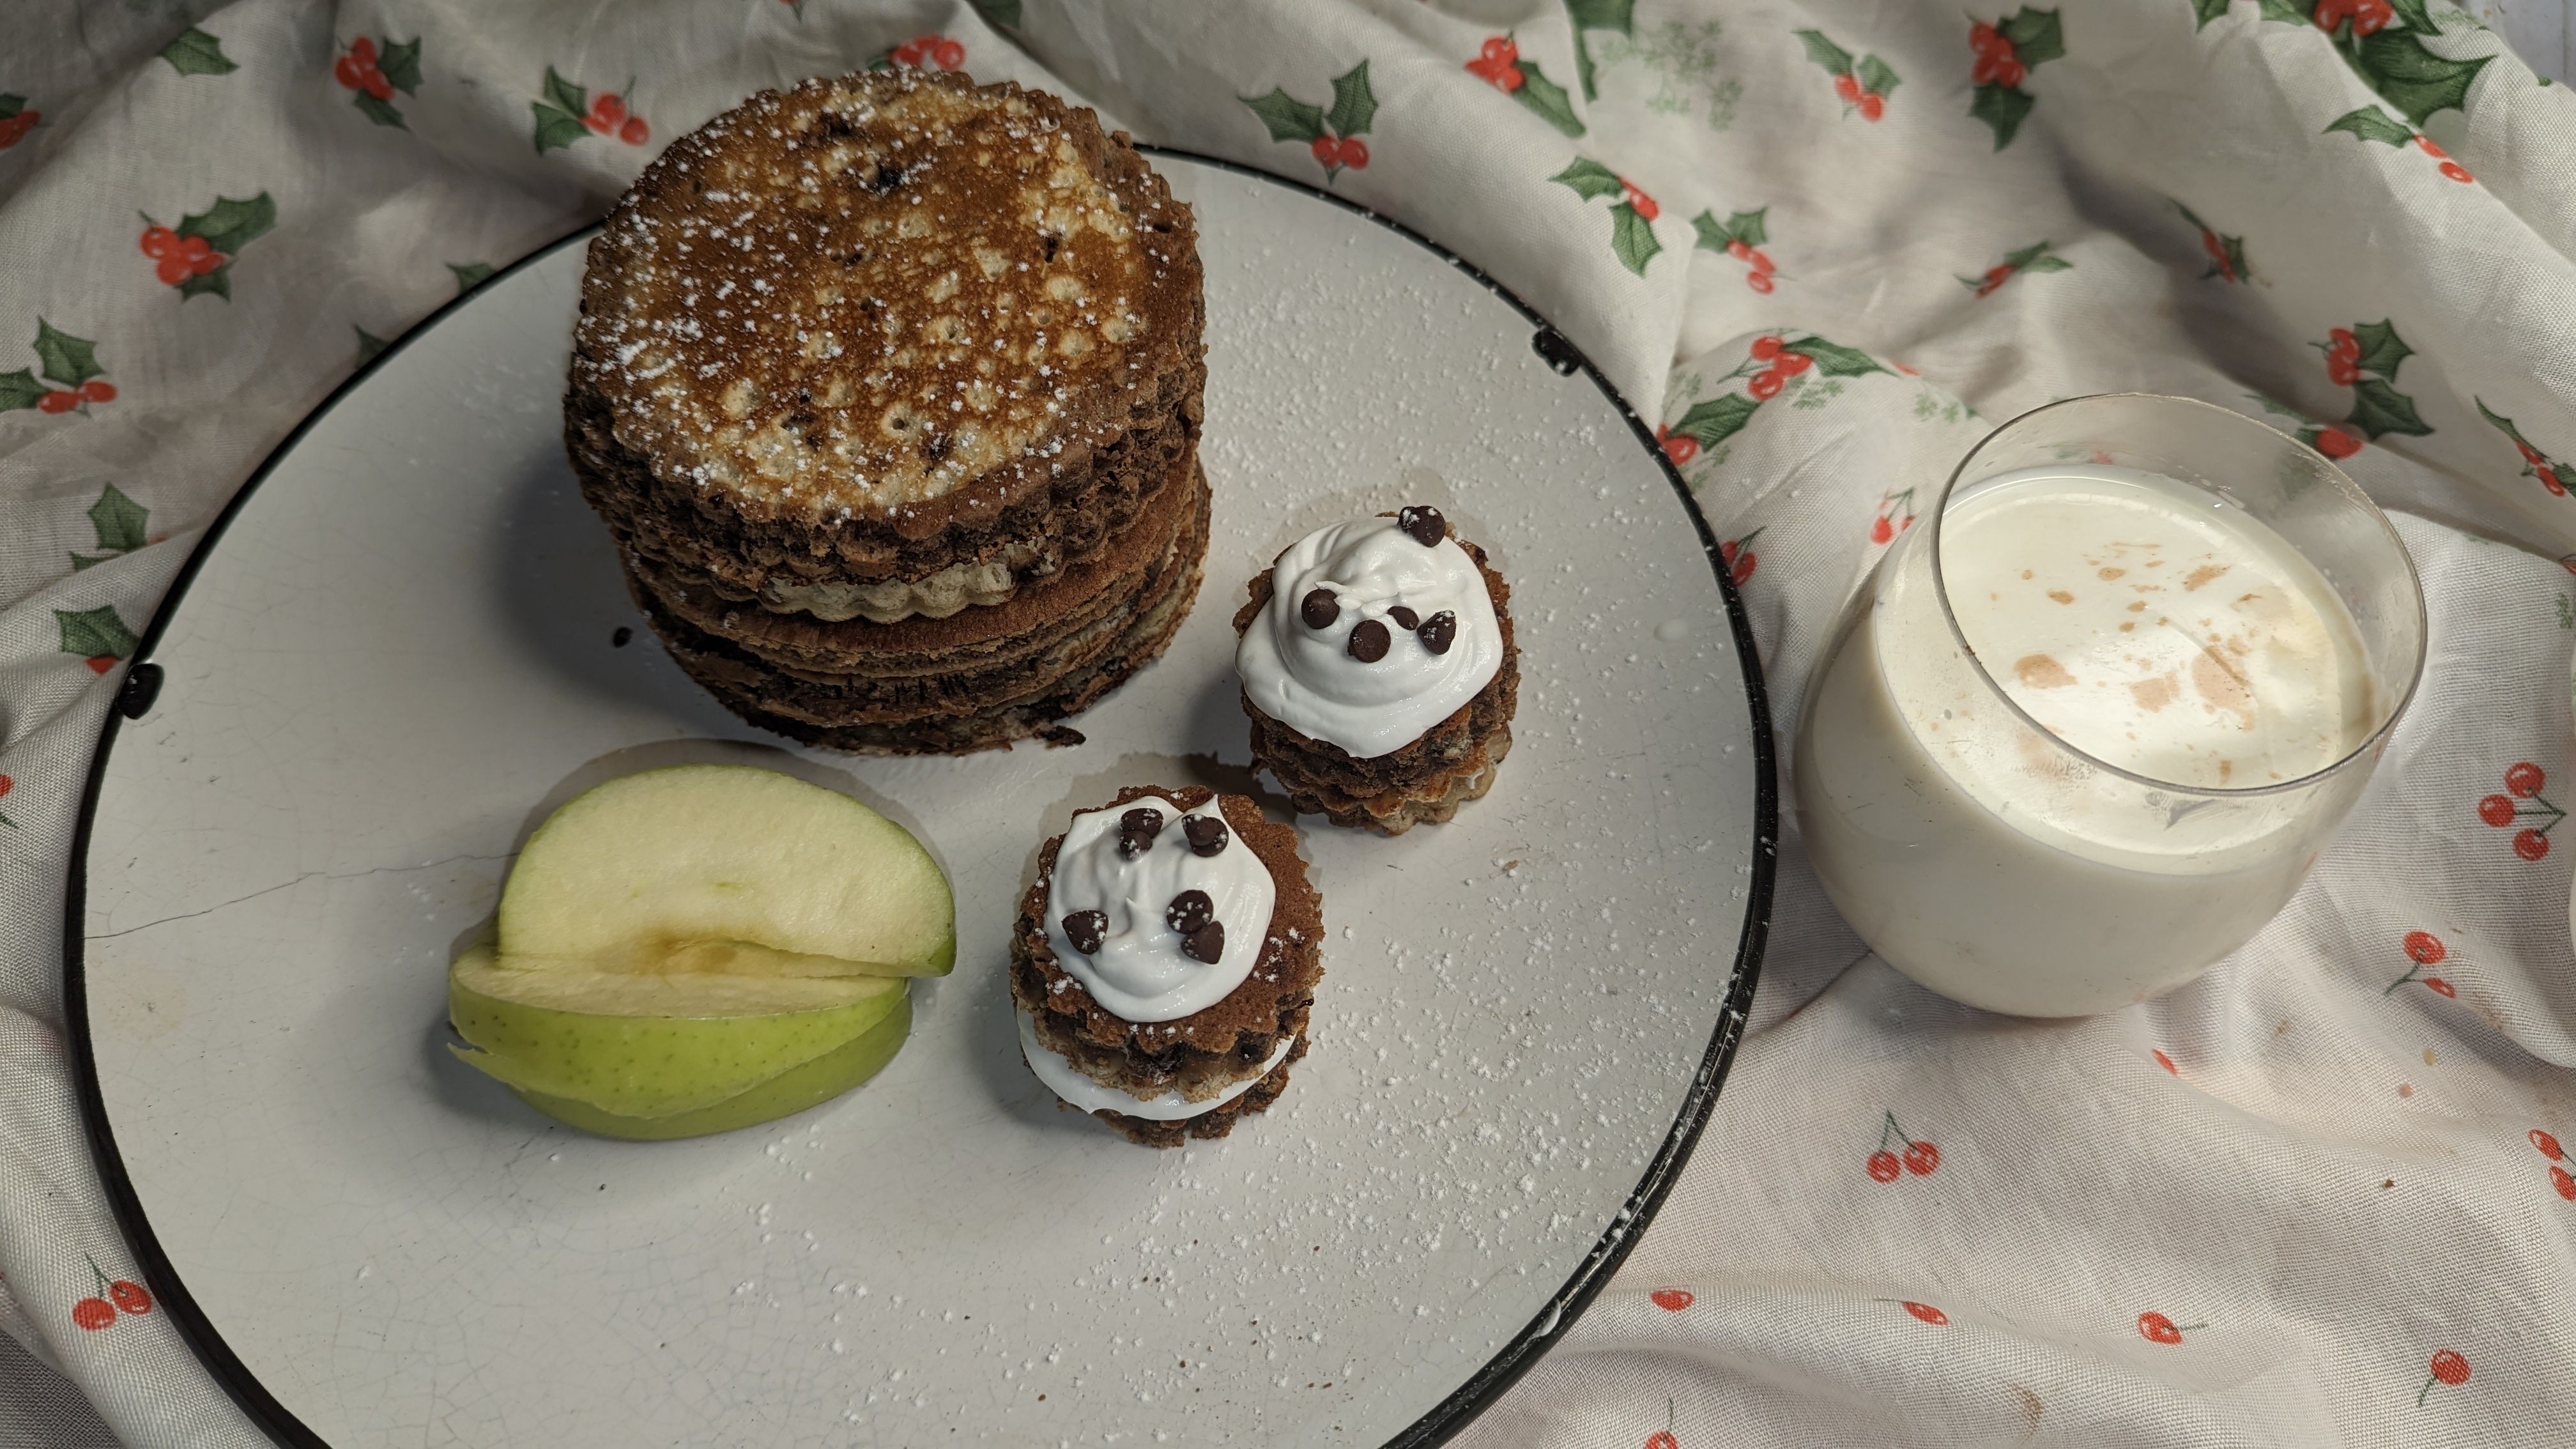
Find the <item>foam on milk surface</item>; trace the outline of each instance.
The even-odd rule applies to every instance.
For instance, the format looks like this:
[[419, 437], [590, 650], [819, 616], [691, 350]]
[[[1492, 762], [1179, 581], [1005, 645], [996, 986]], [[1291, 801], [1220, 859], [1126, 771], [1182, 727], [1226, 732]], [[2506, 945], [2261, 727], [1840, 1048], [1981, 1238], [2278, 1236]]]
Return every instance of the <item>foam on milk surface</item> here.
[[2276, 532], [2212, 492], [2139, 470], [2090, 464], [2024, 470], [1988, 481], [1953, 503], [1942, 524], [1941, 567], [1958, 626], [1987, 671], [2013, 702], [2050, 732], [2087, 755], [2152, 779], [2201, 788], [2250, 788], [2293, 780], [2334, 764], [2368, 734], [2376, 701], [2356, 625], [2319, 570]]

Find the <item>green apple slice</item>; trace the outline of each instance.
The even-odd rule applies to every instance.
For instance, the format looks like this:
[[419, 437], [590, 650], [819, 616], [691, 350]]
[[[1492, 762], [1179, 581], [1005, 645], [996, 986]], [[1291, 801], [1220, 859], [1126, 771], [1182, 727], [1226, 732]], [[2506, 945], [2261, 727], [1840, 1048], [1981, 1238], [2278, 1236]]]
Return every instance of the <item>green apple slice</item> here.
[[854, 799], [773, 771], [741, 765], [699, 764], [657, 769], [608, 781], [564, 805], [533, 834], [511, 871], [498, 912], [499, 950], [518, 965], [533, 968], [542, 957], [575, 960], [613, 971], [696, 974], [737, 969], [672, 959], [681, 953], [754, 947], [806, 960], [803, 974], [946, 975], [954, 962], [954, 905], [948, 882], [928, 853], [906, 830]]
[[[450, 966], [450, 1021], [472, 1049], [453, 1049], [469, 1064], [532, 1098], [572, 1101], [620, 1118], [665, 1118], [712, 1108], [837, 1052], [891, 1020], [909, 1025], [908, 981], [900, 977], [638, 972], [598, 969], [542, 958], [533, 964], [484, 947], [468, 950]], [[883, 1064], [881, 1057], [832, 1090], [844, 1090]]]
[[899, 996], [893, 1014], [843, 1045], [713, 1105], [659, 1117], [624, 1116], [606, 1112], [584, 1101], [521, 1089], [518, 1094], [534, 1108], [569, 1125], [604, 1136], [641, 1140], [665, 1140], [723, 1132], [767, 1122], [816, 1106], [865, 1082], [891, 1061], [906, 1039], [912, 1014], [908, 994]]

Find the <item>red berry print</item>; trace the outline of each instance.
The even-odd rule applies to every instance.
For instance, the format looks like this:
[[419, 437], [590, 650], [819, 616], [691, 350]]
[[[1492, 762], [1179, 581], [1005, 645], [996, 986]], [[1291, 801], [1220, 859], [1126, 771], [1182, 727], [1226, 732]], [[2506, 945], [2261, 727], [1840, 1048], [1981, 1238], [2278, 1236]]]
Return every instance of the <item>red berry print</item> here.
[[1750, 344], [1749, 353], [1754, 360], [1769, 363], [1780, 357], [1783, 351], [1783, 339], [1776, 335], [1764, 335], [1758, 337]]
[[2171, 1075], [2179, 1076], [2178, 1068], [2172, 1058], [2161, 1049], [2152, 1049], [2151, 1054], [2158, 1064]]
[[1528, 79], [1519, 64], [1516, 40], [1508, 36], [1494, 36], [1484, 40], [1477, 59], [1467, 61], [1464, 68], [1506, 93], [1518, 92]]
[[360, 90], [364, 88], [369, 67], [354, 55], [343, 55], [335, 62], [334, 69], [335, 80], [345, 89]]
[[609, 132], [622, 123], [627, 114], [623, 99], [612, 91], [600, 94], [594, 98], [585, 119], [588, 128], [597, 133]]
[[1757, 528], [1739, 539], [1726, 541], [1720, 544], [1721, 562], [1727, 567], [1730, 580], [1740, 588], [1748, 582], [1758, 567], [1759, 556], [1751, 547], [1752, 542], [1763, 529]]
[[88, 403], [103, 403], [115, 400], [117, 393], [115, 386], [103, 379], [92, 379], [83, 383], [77, 391], [81, 401]]
[[[2565, 1156], [2557, 1137], [2544, 1129], [2534, 1128], [2527, 1135], [2534, 1148], [2551, 1161], [2563, 1161]], [[5, 794], [5, 788], [0, 788], [0, 794]]]
[[1912, 507], [1914, 489], [1910, 487], [1891, 494], [1884, 493], [1876, 509], [1869, 535], [1873, 544], [1885, 544], [1909, 528], [1915, 517]]
[[1672, 1428], [1676, 1418], [1673, 1400], [1668, 1399], [1666, 1427], [1651, 1434], [1645, 1442], [1644, 1449], [1680, 1449], [1679, 1442]]
[[1949, 1321], [1945, 1313], [1940, 1309], [1931, 1305], [1910, 1301], [1902, 1301], [1901, 1306], [1908, 1314], [1924, 1323], [1936, 1326], [1946, 1326]]
[[5, 797], [14, 787], [14, 779], [6, 774], [0, 774], [0, 797]]
[[2137, 1329], [2141, 1336], [2152, 1342], [2169, 1346], [2184, 1343], [2184, 1334], [2206, 1328], [2207, 1324], [2177, 1325], [2164, 1313], [2150, 1311], [2140, 1314], [2137, 1320]]
[[2474, 182], [2475, 176], [2457, 162], [2445, 160], [2438, 167], [2439, 174], [2457, 183], [2465, 184]]
[[1746, 278], [1747, 285], [1758, 293], [1767, 294], [1773, 291], [1775, 285], [1770, 275], [1757, 271], [1748, 274]]
[[139, 1285], [127, 1280], [110, 1281], [92, 1258], [87, 1260], [92, 1271], [94, 1287], [98, 1296], [85, 1297], [72, 1305], [71, 1316], [76, 1325], [86, 1331], [100, 1331], [110, 1326], [117, 1320], [119, 1308], [130, 1315], [148, 1313], [153, 1304], [150, 1295]]
[[2564, 1166], [2553, 1165], [2548, 1170], [2553, 1189], [2565, 1200], [2576, 1202], [2576, 1176], [2572, 1176]]
[[2331, 459], [2340, 460], [2354, 455], [2361, 449], [2362, 441], [2343, 429], [2334, 427], [2319, 428], [2313, 445], [2319, 453]]
[[1786, 378], [1804, 373], [1813, 366], [1813, 358], [1804, 353], [1794, 352], [1783, 352], [1770, 366]]
[[1663, 1288], [1652, 1291], [1650, 1300], [1658, 1307], [1670, 1312], [1678, 1312], [1691, 1306], [1696, 1296], [1686, 1290], [1674, 1288]]
[[2549, 854], [2551, 833], [2568, 813], [2541, 794], [2546, 784], [2546, 774], [2536, 763], [2521, 761], [2507, 767], [2502, 778], [2507, 794], [2482, 796], [2477, 806], [2478, 819], [2492, 828], [2516, 830], [2510, 841], [2514, 853], [2524, 861], [2537, 862]]
[[618, 132], [619, 138], [622, 142], [631, 146], [640, 146], [649, 139], [650, 131], [646, 122], [641, 117], [630, 117], [623, 123]]
[[930, 58], [935, 66], [943, 70], [956, 70], [962, 66], [964, 59], [964, 49], [961, 43], [953, 39], [942, 36], [936, 40], [930, 51]]
[[[2510, 419], [2498, 415], [2481, 400], [2476, 400], [2481, 415], [2512, 442], [2523, 464], [2523, 475], [2536, 478], [2547, 492], [2555, 497], [2567, 497], [2571, 484], [2576, 484], [2576, 467], [2557, 464], [2523, 437]], [[2560, 560], [2576, 573], [2576, 554]]]
[[53, 390], [42, 393], [36, 400], [36, 406], [42, 412], [48, 414], [59, 414], [72, 411], [80, 402], [77, 392], [65, 390]]
[[1339, 144], [1337, 138], [1327, 135], [1319, 135], [1310, 142], [1310, 153], [1318, 163], [1328, 168], [1338, 165]]
[[1648, 195], [1624, 178], [1620, 178], [1619, 182], [1626, 200], [1644, 220], [1651, 222], [1659, 218], [1660, 209], [1657, 203]]
[[2470, 1366], [2464, 1356], [2454, 1350], [2445, 1348], [2434, 1353], [2428, 1363], [2429, 1375], [2418, 1395], [2417, 1406], [2422, 1407], [2430, 1390], [2437, 1384], [2454, 1388], [2465, 1383], [2471, 1375]]
[[[1894, 1182], [1903, 1171], [1919, 1176], [1928, 1175], [1937, 1170], [1941, 1160], [1938, 1148], [1929, 1142], [1912, 1139], [1905, 1134], [1891, 1111], [1883, 1113], [1882, 1131], [1877, 1148], [1866, 1161], [1866, 1170], [1873, 1180], [1883, 1183]], [[1902, 1158], [1898, 1156], [1897, 1147], [1902, 1149]]]
[[112, 654], [88, 657], [85, 662], [94, 673], [102, 675], [111, 670], [118, 663], [118, 658]]
[[1755, 375], [1748, 384], [1748, 393], [1757, 401], [1767, 400], [1779, 393], [1785, 381], [1785, 376], [1774, 367]]
[[[14, 146], [39, 124], [43, 114], [34, 108], [22, 108], [0, 120], [0, 150], [6, 150]], [[18, 99], [10, 96], [9, 101], [15, 103]]]
[[1675, 467], [1686, 466], [1697, 456], [1699, 449], [1697, 440], [1686, 433], [1673, 433], [1668, 424], [1657, 426], [1657, 441]]
[[1875, 122], [1883, 117], [1885, 104], [1884, 97], [1871, 91], [1862, 95], [1856, 103], [1856, 110], [1864, 121]]
[[372, 38], [362, 35], [353, 39], [348, 50], [348, 56], [362, 66], [372, 68], [378, 64], [378, 49], [376, 43]]
[[2421, 975], [2425, 968], [2438, 964], [2447, 959], [2449, 953], [2444, 941], [2431, 933], [2420, 929], [2407, 932], [2401, 939], [2400, 945], [2403, 953], [2411, 965], [2407, 972], [2383, 989], [2383, 996], [2392, 994], [2398, 987], [2419, 980], [2429, 989], [2447, 998], [2456, 998], [2456, 989], [2448, 981], [2438, 977]]
[[1356, 170], [1366, 168], [1370, 160], [1369, 149], [1364, 139], [1356, 136], [1343, 138], [1338, 162], [1344, 167]]

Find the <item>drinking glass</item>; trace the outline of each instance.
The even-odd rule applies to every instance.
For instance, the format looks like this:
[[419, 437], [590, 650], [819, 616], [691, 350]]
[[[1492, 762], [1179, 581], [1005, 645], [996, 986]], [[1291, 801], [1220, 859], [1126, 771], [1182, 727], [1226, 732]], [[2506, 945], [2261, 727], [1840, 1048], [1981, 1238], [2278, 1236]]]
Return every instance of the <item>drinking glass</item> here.
[[[1809, 681], [1794, 752], [1797, 813], [1811, 857], [1833, 902], [1882, 959], [1929, 988], [1973, 1006], [2025, 1016], [2075, 1016], [2142, 1001], [2184, 983], [2249, 939], [2279, 911], [2359, 794], [2420, 677], [2427, 623], [2414, 565], [2383, 513], [2330, 461], [2299, 441], [2229, 410], [2182, 398], [2120, 393], [2072, 399], [2033, 410], [1996, 429], [1961, 461], [1923, 522], [1898, 537], [1838, 621]], [[2223, 786], [2160, 779], [2085, 752], [2038, 722], [1988, 670], [2014, 664], [1980, 659], [1954, 610], [1954, 590], [1984, 586], [1966, 554], [1945, 560], [1944, 522], [1993, 486], [2087, 464], [2134, 470], [2170, 481], [2175, 505], [2261, 524], [2312, 565], [2347, 615], [2366, 673], [2339, 740], [2349, 747], [2306, 775]]]

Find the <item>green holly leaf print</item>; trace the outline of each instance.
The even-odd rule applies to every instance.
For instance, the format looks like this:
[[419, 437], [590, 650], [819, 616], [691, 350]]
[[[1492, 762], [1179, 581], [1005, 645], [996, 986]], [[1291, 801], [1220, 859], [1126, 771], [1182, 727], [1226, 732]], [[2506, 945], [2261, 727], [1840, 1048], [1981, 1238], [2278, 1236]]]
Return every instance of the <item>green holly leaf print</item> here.
[[1671, 427], [1670, 433], [1691, 436], [1705, 452], [1740, 431], [1760, 407], [1760, 403], [1746, 395], [1730, 394], [1695, 404]]
[[1586, 126], [1574, 113], [1567, 91], [1547, 78], [1535, 62], [1525, 58], [1515, 62], [1523, 76], [1523, 85], [1511, 93], [1517, 101], [1569, 137], [1578, 138], [1586, 134]]
[[2413, 354], [2413, 349], [2402, 341], [2389, 319], [2376, 324], [2356, 323], [2352, 330], [2359, 348], [2358, 365], [2363, 372], [2393, 380], [2404, 358]]
[[1698, 238], [1696, 244], [1699, 248], [1724, 253], [1733, 242], [1740, 241], [1749, 246], [1761, 246], [1767, 242], [1767, 207], [1754, 211], [1733, 213], [1722, 225], [1714, 217], [1713, 212], [1704, 210], [1692, 223]]
[[552, 149], [567, 148], [590, 133], [583, 118], [588, 112], [587, 90], [564, 79], [550, 64], [545, 71], [544, 99], [531, 102], [534, 125], [534, 146], [540, 156]]
[[2325, 128], [2325, 133], [2347, 132], [2363, 140], [2374, 141], [2393, 147], [2403, 147], [2411, 141], [2414, 134], [2413, 129], [2391, 118], [2377, 105], [2360, 107], [2335, 120]]
[[229, 279], [232, 263], [227, 261], [212, 272], [189, 276], [177, 285], [176, 291], [183, 300], [199, 295], [211, 294], [230, 301]]
[[2054, 10], [2043, 11], [2025, 6], [2009, 19], [2002, 22], [1997, 28], [2013, 45], [2015, 54], [2025, 67], [2033, 68], [2047, 61], [2060, 58], [2065, 54], [2059, 12]]
[[476, 261], [462, 264], [451, 263], [445, 264], [455, 277], [460, 295], [471, 290], [492, 276], [496, 269], [489, 263]]
[[973, 7], [987, 24], [997, 27], [1020, 28], [1022, 24], [1022, 0], [971, 0]]
[[567, 148], [590, 133], [586, 124], [580, 117], [540, 101], [530, 103], [534, 121], [533, 138], [536, 151], [540, 156], [552, 149]]
[[1654, 234], [1651, 225], [1631, 203], [1623, 201], [1612, 208], [1613, 230], [1612, 242], [1614, 253], [1634, 273], [1644, 276], [1647, 263], [1661, 251], [1661, 244]]
[[228, 74], [240, 68], [223, 54], [219, 38], [193, 26], [182, 32], [159, 52], [159, 56], [183, 76]]
[[2072, 264], [2052, 254], [2052, 241], [2043, 240], [2030, 246], [2008, 253], [2002, 264], [2016, 271], [2049, 272], [2071, 269]]
[[2430, 14], [2426, 0], [2390, 0], [2391, 9], [2404, 22], [2405, 28], [2419, 34], [2438, 35], [2442, 32]]
[[129, 552], [145, 546], [148, 510], [110, 484], [105, 486], [101, 496], [87, 512], [93, 524], [97, 549], [111, 553]]
[[2305, 26], [2310, 24], [2310, 9], [2300, 5], [2294, 0], [2259, 0], [2259, 11], [2261, 18], [2267, 21]]
[[2192, 0], [2196, 21], [2195, 30], [2204, 28], [2210, 23], [2226, 14], [2230, 0]]
[[1604, 165], [1587, 157], [1577, 157], [1561, 172], [1549, 179], [1554, 182], [1566, 185], [1586, 199], [1623, 195], [1624, 187], [1618, 176]]
[[1807, 29], [1794, 32], [1804, 47], [1807, 57], [1814, 63], [1836, 76], [1854, 74], [1854, 60], [1851, 54], [1833, 43], [1818, 30]]
[[2518, 443], [2528, 444], [2513, 423], [2508, 419], [2501, 416], [2484, 404], [2482, 398], [2473, 397], [2473, 402], [2484, 419]]
[[1598, 100], [1597, 74], [1586, 36], [1588, 30], [1612, 30], [1624, 36], [1633, 35], [1633, 0], [1565, 0], [1575, 45], [1579, 87], [1587, 100]]
[[1782, 351], [1798, 353], [1811, 359], [1818, 374], [1829, 377], [1854, 377], [1890, 371], [1868, 355], [1858, 350], [1832, 343], [1820, 337], [1810, 336], [1802, 339], [1783, 341]]
[[182, 237], [201, 237], [217, 252], [230, 256], [237, 256], [243, 246], [272, 229], [276, 220], [276, 208], [269, 194], [264, 191], [251, 199], [220, 198], [206, 212], [185, 216], [175, 231]]
[[421, 79], [420, 64], [421, 39], [417, 37], [407, 42], [395, 43], [388, 37], [380, 48], [378, 68], [391, 86], [407, 95], [416, 94]]
[[74, 388], [105, 371], [96, 363], [94, 342], [62, 332], [40, 317], [34, 349], [39, 359], [44, 379], [66, 388]]
[[2422, 421], [2411, 399], [2380, 378], [2363, 377], [2353, 385], [2354, 401], [2348, 421], [2374, 440], [2386, 432], [2418, 436], [2428, 435], [2434, 430]]
[[589, 109], [586, 88], [567, 81], [550, 65], [546, 68], [543, 90], [543, 99], [556, 108], [576, 116], [585, 115]]
[[2410, 30], [2386, 29], [2359, 39], [2347, 55], [2354, 67], [2377, 92], [2418, 128], [2433, 114], [2444, 109], [2462, 109], [2470, 85], [2492, 56], [2463, 60], [2446, 59], [2425, 48], [2420, 37]]
[[1368, 62], [1364, 59], [1356, 67], [1333, 80], [1335, 101], [1325, 120], [1337, 136], [1363, 135], [1370, 128], [1377, 105], [1369, 83]]
[[1883, 99], [1889, 97], [1901, 82], [1899, 76], [1878, 56], [1871, 54], [1863, 58], [1856, 68], [1856, 75], [1865, 92], [1879, 95]]
[[1265, 125], [1273, 142], [1293, 141], [1307, 144], [1326, 134], [1323, 107], [1296, 100], [1281, 89], [1276, 89], [1259, 98], [1238, 97]]
[[407, 123], [399, 110], [390, 103], [362, 90], [354, 93], [352, 104], [374, 124], [408, 129]]
[[39, 398], [48, 390], [35, 377], [30, 369], [21, 368], [12, 372], [0, 373], [0, 411], [16, 411], [35, 407]]
[[90, 659], [130, 657], [139, 641], [111, 606], [84, 611], [52, 610], [58, 624], [61, 651]]
[[10, 119], [19, 114], [24, 108], [26, 97], [14, 94], [0, 93], [0, 120]]
[[389, 344], [387, 340], [376, 336], [361, 328], [353, 328], [356, 334], [358, 349], [358, 365], [363, 366], [385, 350]]
[[1983, 121], [1991, 127], [1995, 136], [1994, 150], [2000, 151], [2008, 145], [2035, 104], [2033, 98], [2019, 90], [1991, 82], [1976, 87], [1970, 113], [1973, 118]]

